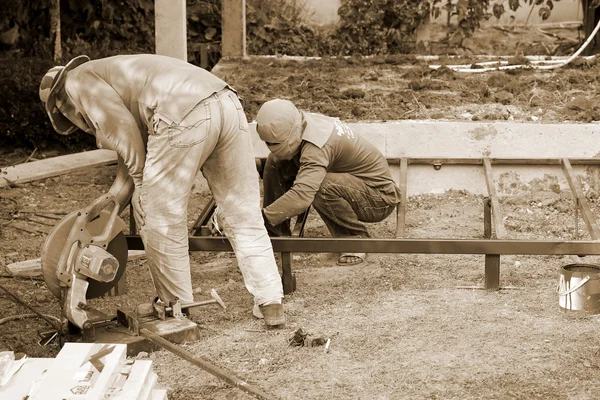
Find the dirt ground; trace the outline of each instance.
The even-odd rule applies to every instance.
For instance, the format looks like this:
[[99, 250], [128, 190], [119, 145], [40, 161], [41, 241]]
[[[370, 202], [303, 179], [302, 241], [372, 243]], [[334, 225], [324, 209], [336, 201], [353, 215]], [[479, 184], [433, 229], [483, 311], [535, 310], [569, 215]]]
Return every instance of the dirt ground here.
[[[202, 290], [195, 299], [205, 300], [214, 287], [228, 306], [227, 312], [211, 306], [195, 309], [190, 317], [202, 328], [200, 340], [183, 346], [191, 353], [206, 358], [280, 399], [596, 399], [600, 388], [600, 341], [597, 334], [600, 316], [563, 312], [558, 305], [557, 284], [560, 267], [576, 261], [597, 262], [596, 257], [502, 256], [501, 285], [507, 289], [491, 292], [459, 287], [483, 285], [483, 256], [447, 255], [369, 255], [364, 265], [337, 267], [337, 254], [294, 254], [298, 290], [285, 298], [287, 327], [268, 331], [251, 314], [252, 299], [245, 289], [233, 253], [192, 253], [192, 277], [194, 286]], [[225, 76], [247, 99], [248, 116], [252, 120], [261, 101], [274, 97], [289, 97], [304, 108], [350, 119], [460, 118], [464, 112], [488, 120], [524, 119], [537, 114], [542, 122], [587, 121], [597, 105], [599, 64], [569, 68], [551, 73], [522, 72], [463, 75], [448, 72], [432, 75], [424, 63], [409, 57], [308, 61], [252, 60], [237, 65], [225, 63]], [[108, 190], [117, 171], [115, 166], [96, 168], [0, 190], [0, 274], [6, 264], [38, 257], [46, 235], [62, 216], [81, 208]], [[573, 238], [575, 231], [571, 193], [557, 188], [553, 179], [519, 187], [501, 199], [509, 238]], [[409, 198], [407, 206], [407, 235], [412, 238], [483, 238], [483, 197], [458, 190], [436, 195], [422, 195]], [[251, 397], [167, 352], [150, 353], [161, 386], [169, 389], [169, 399], [243, 399]], [[58, 345], [39, 346], [37, 331], [48, 329], [40, 319], [28, 319], [0, 324], [0, 348], [38, 357], [55, 357]], [[118, 307], [132, 308], [153, 298], [154, 292], [145, 259], [128, 262], [126, 295], [92, 300], [91, 305], [111, 313]], [[0, 283], [43, 313], [59, 316], [59, 303], [40, 280], [0, 277]], [[332, 337], [328, 354], [320, 347], [289, 347], [288, 335], [299, 327], [312, 334]], [[191, 199], [188, 220], [191, 225], [208, 198], [208, 190], [200, 180]], [[392, 215], [385, 222], [369, 225], [373, 237], [394, 237], [395, 219]], [[29, 312], [0, 293], [0, 317]], [[327, 236], [326, 230], [316, 213], [311, 212], [305, 236]], [[0, 153], [0, 167], [20, 163], [30, 156], [28, 151]], [[597, 191], [588, 190], [588, 200], [596, 218], [600, 212]], [[498, 92], [511, 93], [509, 105], [491, 101]], [[578, 221], [578, 237], [586, 238], [584, 222]], [[578, 109], [569, 108], [573, 97], [582, 99]], [[57, 155], [37, 152], [34, 159]], [[411, 82], [424, 83], [423, 87], [410, 89]], [[374, 81], [364, 78], [373, 72], [379, 77]]]
[[[271, 98], [285, 98], [291, 100], [301, 109], [339, 117], [346, 120], [452, 119], [467, 120], [505, 120], [551, 122], [585, 122], [600, 121], [600, 93], [597, 86], [600, 81], [600, 64], [597, 59], [587, 60], [579, 57], [565, 67], [552, 71], [526, 69], [479, 73], [455, 72], [444, 66], [465, 64], [467, 68], [475, 62], [495, 61], [500, 58], [465, 55], [459, 57], [448, 55], [448, 47], [440, 49], [438, 60], [423, 60], [411, 55], [395, 55], [364, 57], [310, 59], [302, 61], [283, 57], [251, 57], [245, 61], [220, 62], [213, 71], [236, 89], [246, 101], [245, 108], [250, 119], [254, 118], [261, 104]], [[507, 33], [491, 28], [478, 31], [473, 41], [478, 47], [478, 54], [511, 56], [507, 61], [512, 65], [528, 63], [522, 54], [550, 54], [542, 51], [537, 53], [525, 50], [541, 46], [552, 47], [554, 42], [545, 37], [538, 37], [539, 32], [533, 28], [518, 34]], [[576, 32], [568, 31], [560, 35], [572, 38]], [[430, 65], [442, 65], [440, 69], [431, 69]], [[569, 56], [576, 50], [569, 47]]]

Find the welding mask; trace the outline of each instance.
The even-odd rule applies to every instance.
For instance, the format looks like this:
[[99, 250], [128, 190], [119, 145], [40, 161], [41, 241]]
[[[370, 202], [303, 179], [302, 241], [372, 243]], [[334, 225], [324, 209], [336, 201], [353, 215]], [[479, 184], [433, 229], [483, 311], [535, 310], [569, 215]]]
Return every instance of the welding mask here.
[[300, 150], [302, 138], [302, 115], [292, 102], [287, 100], [275, 99], [263, 104], [259, 110], [256, 118], [258, 136], [264, 141], [271, 152], [280, 160], [291, 160]]

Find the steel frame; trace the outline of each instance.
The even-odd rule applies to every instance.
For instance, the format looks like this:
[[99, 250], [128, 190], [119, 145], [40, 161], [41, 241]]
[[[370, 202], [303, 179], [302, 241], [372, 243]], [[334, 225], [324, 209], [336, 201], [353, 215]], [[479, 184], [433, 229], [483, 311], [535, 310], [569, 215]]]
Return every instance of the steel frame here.
[[[309, 210], [297, 217], [291, 237], [271, 237], [274, 251], [282, 254], [282, 277], [285, 295], [291, 293], [296, 289], [295, 277], [292, 271], [292, 253], [347, 252], [424, 254], [485, 254], [485, 266], [484, 289], [500, 289], [500, 255], [600, 255], [600, 230], [586, 198], [578, 184], [572, 166], [577, 165], [600, 165], [600, 159], [594, 158], [561, 159], [557, 158], [531, 159], [485, 158], [410, 158], [388, 159], [390, 165], [399, 165], [399, 183], [402, 193], [402, 201], [397, 210], [396, 238], [366, 238], [362, 239], [338, 238], [307, 238], [302, 235]], [[419, 164], [431, 165], [436, 170], [445, 165], [478, 165], [483, 166], [488, 195], [484, 202], [484, 239], [406, 238], [406, 194], [408, 166]], [[575, 220], [578, 221], [580, 212], [592, 240], [537, 240], [509, 239], [504, 226], [493, 175], [493, 165], [520, 165], [531, 166], [552, 165], [561, 166], [572, 192], [575, 202]], [[232, 247], [225, 237], [211, 237], [205, 229], [215, 209], [215, 201], [211, 198], [191, 229], [189, 239], [190, 251], [232, 251]], [[138, 235], [132, 234], [126, 237], [130, 249], [143, 249], [143, 243]], [[261, 174], [265, 159], [257, 159], [257, 168]], [[130, 232], [136, 232], [135, 222], [130, 217]], [[578, 226], [576, 222], [574, 235], [577, 239]]]

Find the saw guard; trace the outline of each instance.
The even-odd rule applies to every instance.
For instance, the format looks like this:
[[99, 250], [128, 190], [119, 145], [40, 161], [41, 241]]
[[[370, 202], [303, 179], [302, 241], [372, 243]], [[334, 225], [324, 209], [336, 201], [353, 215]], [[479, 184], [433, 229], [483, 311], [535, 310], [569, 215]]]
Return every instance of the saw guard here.
[[[86, 224], [85, 231], [94, 237], [107, 235], [108, 244], [106, 250], [118, 259], [119, 265], [117, 273], [113, 281], [109, 282], [101, 282], [88, 278], [89, 286], [86, 293], [86, 298], [90, 299], [102, 296], [115, 286], [125, 271], [128, 253], [127, 243], [125, 237], [121, 232], [126, 226], [123, 220], [108, 210], [101, 210], [96, 218]], [[75, 211], [64, 218], [55, 226], [49, 234], [42, 248], [41, 263], [44, 280], [49, 291], [59, 299], [61, 295], [61, 282], [57, 275], [62, 254], [66, 246], [72, 247], [73, 243], [66, 243], [81, 212]], [[106, 227], [110, 223], [112, 218], [116, 218], [109, 232], [105, 232]]]

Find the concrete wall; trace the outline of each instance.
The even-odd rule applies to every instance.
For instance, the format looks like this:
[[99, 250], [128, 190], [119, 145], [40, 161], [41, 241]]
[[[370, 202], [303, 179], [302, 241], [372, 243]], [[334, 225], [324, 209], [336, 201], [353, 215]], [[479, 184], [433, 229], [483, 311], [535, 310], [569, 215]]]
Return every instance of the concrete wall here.
[[[381, 123], [373, 122], [349, 123], [351, 128], [371, 142], [388, 158], [406, 157], [411, 158], [529, 158], [533, 159], [548, 158], [600, 158], [600, 124], [556, 124], [492, 122], [417, 121], [406, 120]], [[408, 171], [407, 195], [438, 194], [451, 189], [462, 189], [475, 194], [487, 194], [484, 171], [482, 166], [457, 166], [447, 165], [436, 171], [431, 165], [411, 165]], [[508, 166], [496, 165], [493, 170], [499, 196], [510, 195], [513, 187], [529, 188], [535, 182], [544, 182], [549, 185], [556, 183], [563, 189], [570, 190], [560, 165], [535, 167], [529, 166]], [[574, 170], [588, 187], [600, 192], [600, 167], [573, 166]], [[255, 157], [266, 157], [269, 151], [256, 132], [254, 122], [251, 126]], [[394, 166], [392, 171], [397, 182], [399, 178], [398, 167]]]
[[[341, 0], [304, 0], [308, 9], [311, 14], [310, 22], [320, 25], [325, 25], [335, 23], [339, 20], [337, 13], [337, 11], [341, 3]], [[302, 0], [295, 0], [298, 1], [304, 1]]]
[[[581, 21], [583, 17], [580, 0], [562, 0], [554, 2], [554, 9], [549, 19], [543, 22], [537, 13], [537, 7], [533, 12], [528, 23], [535, 24], [546, 22], [577, 21]], [[307, 7], [312, 14], [310, 21], [320, 25], [334, 23], [338, 21], [337, 9], [338, 9], [342, 0], [295, 0], [298, 1], [305, 1]], [[524, 23], [530, 10], [528, 5], [520, 7], [516, 13], [511, 11], [508, 6], [508, 0], [504, 4], [506, 12], [499, 22], [501, 24], [507, 24], [511, 23], [511, 16], [514, 16], [516, 22]], [[445, 23], [446, 17], [444, 14], [437, 19], [433, 20], [434, 23]], [[498, 23], [497, 19], [493, 18], [486, 23], [493, 24]]]

